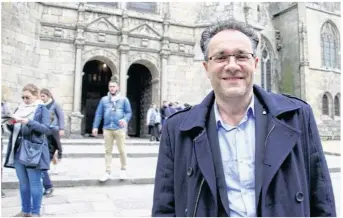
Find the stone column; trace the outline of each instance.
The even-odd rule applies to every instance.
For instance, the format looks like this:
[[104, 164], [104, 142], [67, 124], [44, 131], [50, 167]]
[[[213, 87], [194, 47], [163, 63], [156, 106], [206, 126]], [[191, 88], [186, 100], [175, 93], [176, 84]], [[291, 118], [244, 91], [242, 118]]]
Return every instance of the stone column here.
[[76, 45], [76, 60], [75, 64], [74, 81], [74, 92], [73, 111], [76, 112], [80, 112], [80, 107], [81, 101], [80, 103], [81, 97], [81, 88], [82, 90], [81, 83], [82, 79], [81, 72], [81, 58], [83, 45], [77, 44]]
[[162, 105], [163, 101], [167, 100], [167, 90], [168, 82], [167, 84], [168, 66], [168, 57], [169, 55], [165, 53], [161, 53], [162, 65], [161, 80], [160, 78], [161, 84], [161, 94], [160, 105]]
[[128, 20], [127, 10], [123, 10], [122, 25], [122, 37], [121, 42], [119, 47], [120, 57], [120, 92], [122, 95], [126, 97], [127, 95], [127, 84], [128, 56], [129, 49], [128, 40], [128, 23], [127, 18]]
[[161, 60], [161, 64], [160, 83], [161, 94], [160, 97], [160, 105], [162, 105], [163, 101], [168, 99], [167, 98], [167, 94], [168, 86], [167, 80], [168, 70], [168, 58], [170, 54], [169, 41], [169, 12], [165, 13], [165, 14], [163, 26], [162, 46], [162, 48], [160, 52]]
[[81, 101], [82, 79], [82, 68], [81, 64], [82, 54], [82, 50], [84, 46], [85, 42], [84, 37], [84, 30], [85, 26], [83, 25], [83, 21], [84, 5], [81, 3], [79, 7], [79, 20], [77, 26], [77, 35], [75, 40], [76, 56], [75, 64], [74, 79], [73, 107], [73, 111], [69, 117], [70, 118], [69, 122], [70, 126], [70, 137], [73, 138], [81, 138], [81, 128], [82, 118], [84, 117], [81, 113], [80, 109]]

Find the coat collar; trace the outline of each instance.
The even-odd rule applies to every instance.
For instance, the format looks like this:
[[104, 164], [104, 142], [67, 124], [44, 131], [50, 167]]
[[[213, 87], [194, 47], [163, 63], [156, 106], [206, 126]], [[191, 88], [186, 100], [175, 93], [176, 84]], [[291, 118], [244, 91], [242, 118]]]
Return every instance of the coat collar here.
[[[267, 92], [258, 85], [253, 85], [253, 91], [255, 95], [261, 102], [273, 117], [278, 117], [284, 113], [296, 110], [300, 108], [295, 102], [284, 96], [279, 94], [275, 94], [270, 92]], [[182, 122], [179, 128], [182, 131], [188, 131], [196, 127], [205, 128], [206, 122], [208, 118], [210, 109], [213, 105], [215, 98], [214, 92], [212, 90], [200, 104], [196, 105], [190, 109], [187, 115]]]

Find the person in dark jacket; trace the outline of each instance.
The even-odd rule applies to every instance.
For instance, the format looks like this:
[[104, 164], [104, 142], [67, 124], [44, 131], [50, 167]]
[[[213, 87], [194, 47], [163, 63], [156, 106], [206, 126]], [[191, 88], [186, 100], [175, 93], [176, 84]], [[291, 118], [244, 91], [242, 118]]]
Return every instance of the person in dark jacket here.
[[[57, 103], [54, 99], [52, 93], [48, 89], [44, 88], [39, 92], [41, 99], [46, 106], [49, 111], [50, 117], [50, 133], [47, 137], [49, 145], [50, 158], [51, 162], [55, 156], [56, 151], [58, 151], [57, 159], [59, 164], [62, 158], [62, 147], [60, 137], [64, 135], [64, 114], [62, 108]], [[48, 171], [43, 171], [42, 175], [43, 181], [44, 191], [43, 196], [50, 197], [53, 193], [53, 185], [50, 178]]]
[[152, 216], [238, 216], [297, 217], [336, 216], [335, 202], [331, 180], [311, 106], [305, 102], [292, 96], [267, 92], [257, 85], [253, 85], [253, 79], [259, 58], [255, 55], [259, 40], [255, 31], [244, 23], [233, 21], [224, 21], [209, 27], [202, 34], [200, 43], [204, 57], [203, 65], [214, 90], [199, 104], [176, 113], [168, 118], [162, 131], [155, 181], [152, 212]]
[[[19, 180], [19, 187], [21, 199], [21, 204], [22, 208], [20, 213], [15, 216], [19, 217], [40, 216], [40, 212], [43, 193], [42, 192], [43, 189], [41, 180], [42, 170], [48, 170], [50, 159], [46, 136], [49, 132], [49, 112], [39, 99], [39, 90], [34, 84], [29, 84], [23, 87], [22, 96], [23, 102], [15, 111], [12, 119], [8, 121], [8, 127], [11, 133], [10, 135], [6, 157], [4, 166], [10, 168], [15, 168], [17, 176]], [[34, 143], [41, 144], [42, 148], [42, 152], [39, 163], [36, 167], [29, 167], [19, 162], [19, 153], [22, 139], [29, 140]]]
[[163, 128], [164, 121], [167, 119], [166, 114], [166, 110], [168, 107], [168, 103], [167, 101], [163, 101], [163, 104], [161, 108], [160, 107], [161, 121], [161, 125]]

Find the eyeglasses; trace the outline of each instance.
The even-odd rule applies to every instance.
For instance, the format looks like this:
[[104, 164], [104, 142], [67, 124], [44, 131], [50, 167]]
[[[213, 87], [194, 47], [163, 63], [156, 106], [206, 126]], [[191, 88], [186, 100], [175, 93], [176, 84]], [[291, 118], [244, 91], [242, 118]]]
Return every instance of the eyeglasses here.
[[25, 100], [29, 100], [31, 98], [28, 96], [22, 96], [22, 99]]
[[237, 63], [242, 63], [246, 62], [251, 59], [255, 55], [252, 53], [238, 53], [240, 54], [235, 54], [231, 55], [227, 54], [219, 54], [209, 57], [209, 60], [213, 60], [214, 62], [219, 63], [228, 62], [231, 56], [235, 57], [236, 64]]

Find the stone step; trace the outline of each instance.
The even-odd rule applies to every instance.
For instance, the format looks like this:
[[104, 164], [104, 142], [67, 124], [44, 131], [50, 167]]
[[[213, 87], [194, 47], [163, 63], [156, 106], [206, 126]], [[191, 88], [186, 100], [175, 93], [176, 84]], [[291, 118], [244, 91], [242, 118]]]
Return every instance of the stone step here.
[[[112, 174], [114, 178], [113, 180], [109, 180], [103, 183], [98, 180], [105, 173], [105, 162], [104, 158], [71, 158], [63, 159], [58, 168], [61, 172], [57, 174], [53, 174], [53, 171], [50, 171], [51, 179], [55, 187], [66, 187], [89, 186], [94, 186], [109, 185], [111, 186], [127, 184], [153, 184], [156, 170], [157, 158], [150, 158], [128, 158], [128, 179], [123, 181], [119, 181], [120, 166], [120, 162], [119, 158], [114, 158], [112, 161]], [[4, 168], [3, 172], [2, 189], [11, 189], [18, 188], [18, 180], [14, 169], [10, 168]]]
[[[63, 145], [63, 150], [62, 157], [65, 158], [103, 158], [105, 153], [105, 149], [104, 145], [100, 146], [96, 145]], [[149, 146], [145, 145], [139, 146], [127, 145], [126, 148], [127, 156], [133, 158], [156, 157], [158, 156], [159, 146]], [[113, 147], [112, 157], [117, 158], [119, 157], [119, 153], [117, 148], [115, 144]], [[3, 158], [6, 154], [7, 150], [3, 148]]]
[[[62, 145], [104, 145], [104, 139], [100, 138], [99, 139], [95, 138], [79, 139], [70, 139], [62, 138], [61, 141]], [[135, 139], [129, 138], [131, 139], [126, 139], [125, 144], [127, 145], [146, 146], [154, 146], [159, 145], [159, 142], [153, 141], [151, 141], [147, 139], [141, 139], [133, 138]], [[4, 139], [4, 143], [6, 144], [8, 143], [8, 139]], [[114, 140], [114, 144], [116, 143]]]
[[[59, 166], [60, 173], [54, 175], [52, 170], [50, 171], [51, 179], [55, 187], [66, 187], [89, 186], [99, 186], [106, 185], [113, 186], [127, 184], [153, 184], [156, 170], [157, 158], [155, 157], [150, 157], [148, 158], [128, 158], [128, 179], [124, 181], [119, 181], [120, 166], [120, 162], [119, 158], [113, 158], [112, 163], [112, 174], [114, 179], [102, 183], [98, 181], [105, 171], [105, 163], [104, 158], [69, 158], [63, 159]], [[18, 180], [14, 169], [4, 167], [2, 184], [2, 188], [9, 189], [18, 188]], [[340, 157], [330, 155], [326, 155], [326, 160], [331, 173], [340, 172]]]

